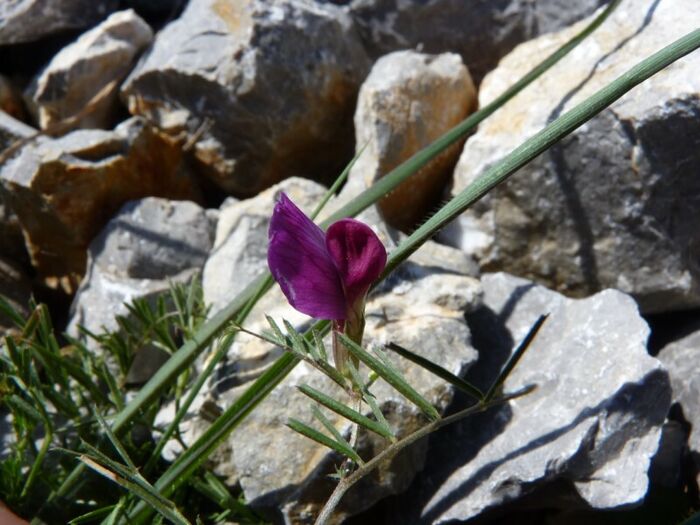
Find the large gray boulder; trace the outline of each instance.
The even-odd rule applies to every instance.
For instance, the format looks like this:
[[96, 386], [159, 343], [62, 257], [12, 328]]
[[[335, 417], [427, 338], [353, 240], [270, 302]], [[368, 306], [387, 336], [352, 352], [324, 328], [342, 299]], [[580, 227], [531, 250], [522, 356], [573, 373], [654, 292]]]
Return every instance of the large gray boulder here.
[[375, 58], [395, 50], [418, 47], [423, 51], [431, 53], [455, 52], [460, 54], [477, 82], [497, 64], [498, 60], [518, 44], [544, 33], [563, 28], [589, 14], [606, 0], [578, 0], [574, 2], [563, 0], [353, 0], [347, 3], [370, 55]]
[[[307, 384], [333, 395], [343, 396], [327, 378], [305, 364], [300, 364], [241, 424], [213, 456], [214, 470], [230, 484], [241, 483], [247, 502], [274, 515], [280, 508], [285, 522], [304, 523], [316, 516], [334, 486], [328, 478], [340, 460], [337, 455], [284, 427], [287, 418], [294, 417], [312, 425], [311, 402], [297, 391], [297, 385]], [[479, 281], [465, 273], [472, 268], [459, 250], [428, 243], [372, 294], [367, 304], [365, 345], [378, 345], [393, 341], [436, 361], [456, 374], [463, 373], [476, 359], [464, 315], [480, 303]], [[250, 226], [263, 222], [261, 206], [263, 199], [270, 201], [265, 208], [270, 214], [273, 194], [283, 189], [307, 211], [314, 206], [320, 187], [308, 181], [289, 179], [254, 199], [233, 204], [222, 210], [217, 234], [227, 232], [207, 263], [229, 242], [261, 247], [244, 257], [231, 260], [231, 275], [242, 275], [244, 282], [228, 286], [226, 281], [210, 280], [205, 269], [205, 297], [212, 297], [211, 287], [219, 285], [240, 288], [249, 278], [250, 269], [256, 260], [260, 272], [265, 267], [264, 256], [267, 240], [267, 226]], [[238, 334], [234, 345], [214, 373], [210, 382], [196, 400], [181, 433], [186, 443], [190, 443], [208, 427], [211, 413], [232, 403], [282, 350], [244, 334]], [[339, 519], [362, 511], [384, 496], [404, 490], [423, 463], [427, 443], [421, 442], [380, 470], [379, 477], [361, 485], [347, 497], [339, 511]], [[402, 437], [425, 423], [425, 419], [415, 407], [382, 381], [377, 381], [373, 390], [395, 432]], [[293, 310], [276, 286], [256, 306], [244, 324], [248, 328], [259, 333], [268, 327], [262, 314], [269, 314], [280, 322], [283, 317], [299, 327], [308, 326], [309, 318]], [[442, 411], [454, 396], [454, 389], [428, 372], [399, 359], [394, 359], [397, 365], [416, 388]], [[384, 440], [360, 433], [359, 447], [363, 456], [371, 457], [387, 446]], [[371, 225], [389, 248], [393, 245], [388, 229], [371, 209], [360, 218]], [[343, 434], [349, 435], [350, 424], [328, 412], [330, 419]], [[159, 425], [172, 419], [173, 406], [159, 415]], [[174, 443], [166, 450], [169, 458], [179, 453], [179, 445]]]
[[[186, 283], [201, 270], [213, 243], [213, 231], [208, 217], [204, 209], [191, 201], [173, 201], [157, 198], [147, 198], [126, 203], [91, 243], [88, 252], [88, 270], [72, 304], [68, 332], [74, 336], [79, 337], [79, 325], [96, 334], [119, 329], [116, 316], [128, 314], [126, 304], [137, 298], [154, 298], [167, 292], [171, 283]], [[94, 341], [86, 340], [90, 346], [95, 346]]]
[[35, 41], [47, 36], [65, 31], [85, 28], [97, 23], [117, 8], [119, 0], [5, 0], [0, 5], [0, 45], [14, 44]]
[[[559, 144], [523, 168], [464, 215], [443, 236], [447, 242], [477, 256], [484, 271], [504, 270], [532, 279], [568, 295], [584, 296], [611, 286], [633, 295], [644, 312], [659, 312], [700, 305], [700, 207], [696, 206], [700, 195], [700, 152], [696, 138], [700, 132], [700, 52], [688, 55], [641, 84]], [[681, 0], [630, 0], [622, 3], [605, 24], [568, 56], [482, 124], [476, 134], [468, 140], [455, 172], [454, 193], [460, 191], [530, 136], [643, 59], [698, 26], [700, 3]], [[487, 104], [540, 60], [574, 35], [582, 26], [576, 26], [522, 45], [501, 61], [499, 67], [485, 79], [480, 93], [480, 104]]]
[[132, 114], [144, 115], [166, 130], [176, 133], [183, 131], [198, 137], [192, 152], [215, 182], [227, 191], [249, 197], [282, 179], [295, 175], [328, 179], [337, 175], [352, 153], [352, 112], [357, 91], [369, 68], [369, 62], [349, 18], [338, 7], [300, 0], [191, 0], [181, 17], [158, 33], [153, 46], [125, 83], [122, 93]]
[[[476, 91], [468, 71], [457, 54], [428, 55], [409, 50], [395, 52], [378, 59], [360, 90], [355, 117], [355, 143], [358, 148], [365, 147], [349, 176], [348, 185], [367, 187], [457, 124], [476, 108]], [[463, 143], [458, 143], [435, 159], [417, 174], [400, 185], [378, 203], [386, 222], [404, 231], [412, 230], [440, 202]]]
[[403, 513], [396, 522], [442, 523], [466, 520], [539, 489], [558, 483], [570, 490], [551, 493], [542, 504], [549, 508], [573, 508], [575, 502], [602, 510], [640, 503], [647, 492], [649, 464], [658, 447], [663, 424], [672, 399], [668, 375], [659, 361], [647, 354], [646, 343], [649, 330], [629, 295], [609, 289], [586, 299], [572, 300], [531, 282], [502, 273], [483, 275], [484, 306], [468, 317], [473, 343], [479, 350], [479, 362], [468, 371], [467, 378], [486, 389], [540, 314], [551, 314], [504, 386], [506, 393], [533, 384], [538, 387], [533, 393], [448, 428], [433, 437], [426, 468], [419, 481], [402, 497]]
[[151, 28], [132, 9], [114, 13], [104, 21], [56, 54], [34, 82], [28, 95], [34, 103], [40, 127], [46, 129], [68, 118], [77, 116], [97, 94], [111, 83], [112, 88], [102, 94], [101, 100], [93, 102], [89, 112], [71, 127], [106, 128], [111, 126], [119, 108], [118, 91], [120, 82], [128, 74], [140, 52], [149, 44], [153, 36]]
[[127, 201], [148, 196], [197, 200], [199, 192], [184, 163], [181, 144], [140, 118], [132, 118], [119, 125], [114, 131], [92, 130], [77, 130], [59, 138], [41, 137], [26, 145], [0, 167], [0, 176], [7, 191], [3, 197], [18, 216], [34, 266], [42, 278], [61, 280], [66, 288], [71, 288], [85, 272], [87, 246], [112, 216]]

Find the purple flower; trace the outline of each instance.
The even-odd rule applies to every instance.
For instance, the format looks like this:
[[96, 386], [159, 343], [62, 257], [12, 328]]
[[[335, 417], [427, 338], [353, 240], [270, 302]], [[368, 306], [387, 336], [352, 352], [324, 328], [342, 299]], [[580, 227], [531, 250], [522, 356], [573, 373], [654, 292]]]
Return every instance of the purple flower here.
[[[342, 219], [332, 224], [325, 233], [306, 216], [283, 192], [274, 208], [269, 230], [268, 264], [272, 273], [291, 305], [299, 311], [316, 318], [334, 320], [334, 330], [344, 332], [360, 344], [364, 327], [364, 303], [369, 288], [385, 268], [387, 255], [384, 246], [370, 227], [355, 219]], [[341, 369], [346, 358], [336, 353], [336, 365]]]

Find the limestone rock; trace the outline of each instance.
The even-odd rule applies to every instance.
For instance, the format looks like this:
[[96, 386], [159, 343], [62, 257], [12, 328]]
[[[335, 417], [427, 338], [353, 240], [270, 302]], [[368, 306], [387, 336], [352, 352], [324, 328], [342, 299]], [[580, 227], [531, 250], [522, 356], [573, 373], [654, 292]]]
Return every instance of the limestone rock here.
[[609, 289], [586, 299], [573, 300], [522, 279], [500, 273], [483, 275], [484, 307], [467, 316], [474, 344], [479, 350], [479, 362], [468, 371], [467, 378], [482, 388], [489, 386], [512, 351], [541, 313], [551, 315], [503, 387], [507, 393], [534, 383], [538, 388], [528, 395], [439, 431], [432, 439], [425, 472], [402, 498], [403, 512], [395, 521], [403, 523], [440, 523], [465, 520], [555, 482], [570, 486], [578, 495], [572, 499], [546, 498], [547, 508], [572, 508], [576, 500], [602, 510], [642, 502], [648, 487], [647, 470], [656, 451], [671, 399], [668, 375], [659, 361], [648, 355], [645, 344], [649, 331], [630, 296]]
[[191, 0], [181, 17], [158, 34], [152, 47], [124, 85], [123, 94], [132, 113], [146, 116], [163, 128], [175, 132], [202, 133], [193, 150], [195, 155], [208, 169], [213, 180], [228, 192], [250, 196], [283, 179], [295, 175], [328, 179], [338, 174], [344, 162], [351, 158], [352, 142], [351, 118], [357, 90], [370, 65], [350, 20], [338, 7], [299, 0], [264, 1], [260, 0]]
[[10, 0], [0, 3], [0, 45], [28, 42], [32, 42], [53, 34], [69, 30], [85, 28], [98, 22], [118, 7], [118, 0]]
[[[700, 133], [700, 54], [692, 53], [644, 82], [556, 146], [526, 166], [459, 219], [444, 239], [477, 256], [484, 271], [504, 270], [530, 278], [571, 296], [585, 296], [609, 286], [634, 295], [644, 312], [660, 312], [700, 305], [700, 228], [700, 207], [696, 206], [700, 195], [700, 151], [694, 138]], [[623, 3], [604, 24], [572, 53], [487, 120], [467, 142], [455, 172], [455, 193], [459, 192], [484, 171], [549, 122], [616, 78], [630, 67], [696, 27], [700, 16], [700, 4], [681, 1], [631, 0]], [[486, 104], [539, 61], [580, 30], [579, 26], [523, 44], [510, 54], [484, 82], [480, 94], [481, 105]]]
[[[355, 117], [356, 147], [367, 146], [350, 173], [350, 185], [355, 177], [364, 177], [366, 187], [396, 167], [415, 153], [432, 142], [466, 117], [476, 106], [476, 92], [468, 71], [457, 54], [426, 55], [412, 51], [401, 51], [384, 56], [377, 61], [360, 90]], [[462, 145], [456, 144], [407, 181], [399, 186], [379, 203], [380, 210], [389, 224], [404, 231], [412, 230], [441, 200]]]
[[11, 146], [17, 141], [21, 139], [26, 138], [36, 133], [35, 129], [23, 123], [4, 111], [0, 111], [0, 153]]
[[[300, 384], [307, 384], [335, 395], [334, 384], [305, 364], [300, 364], [243, 422], [212, 458], [216, 472], [230, 483], [240, 483], [247, 500], [257, 507], [272, 512], [281, 507], [286, 522], [305, 523], [315, 516], [333, 488], [327, 476], [339, 462], [338, 456], [285, 428], [287, 418], [294, 417], [311, 424], [310, 402], [295, 389]], [[365, 345], [396, 342], [442, 364], [454, 373], [463, 373], [475, 358], [463, 313], [473, 310], [481, 302], [478, 280], [455, 271], [469, 267], [463, 254], [456, 250], [428, 243], [415, 258], [395, 271], [392, 276], [374, 291], [367, 305]], [[226, 359], [219, 365], [204, 393], [200, 394], [181, 434], [190, 443], [207, 427], [207, 408], [229, 405], [282, 351], [244, 334], [239, 334]], [[221, 212], [216, 242], [231, 242], [241, 230], [239, 245], [260, 245], [260, 253], [232, 261], [231, 275], [243, 275], [243, 283], [232, 285], [238, 288], [250, 281], [248, 266], [263, 268], [267, 229], [264, 224], [253, 229], [246, 221], [257, 224], [268, 219], [259, 216], [264, 209], [269, 216], [273, 194], [283, 189], [308, 211], [318, 199], [313, 195], [322, 193], [320, 187], [308, 181], [290, 179], [258, 197], [230, 205]], [[421, 467], [425, 452], [425, 443], [421, 443], [380, 471], [379, 477], [349, 493], [339, 515], [348, 516], [367, 508], [383, 496], [403, 490]], [[417, 409], [381, 381], [373, 389], [397, 433], [403, 436], [425, 422]], [[300, 327], [308, 324], [308, 317], [292, 310], [276, 287], [257, 305], [245, 323], [247, 328], [260, 332], [267, 326], [262, 314], [267, 313], [279, 320], [283, 318]], [[453, 389], [424, 370], [391, 356], [412, 384], [442, 411], [454, 395]], [[374, 228], [385, 243], [391, 247], [392, 241], [387, 228], [372, 210], [359, 217]], [[385, 446], [382, 440], [361, 434], [359, 450], [369, 458]], [[212, 286], [226, 286], [226, 279], [210, 282], [205, 269], [205, 296], [210, 297]], [[350, 426], [328, 414], [339, 430], [348, 434]], [[158, 419], [162, 423], [173, 416], [166, 411]], [[216, 247], [206, 267], [218, 253]], [[235, 293], [229, 292], [226, 300], [232, 299]], [[263, 238], [256, 242], [252, 234]]]
[[86, 249], [90, 241], [125, 202], [147, 196], [161, 196], [176, 199], [198, 199], [197, 188], [182, 164], [183, 151], [177, 142], [148, 124], [142, 118], [133, 118], [123, 123], [113, 131], [78, 130], [56, 139], [41, 137], [24, 147], [10, 160], [0, 167], [0, 175], [8, 190], [6, 198], [17, 214], [25, 234], [32, 261], [41, 276], [76, 279], [85, 272]]
[[659, 360], [667, 367], [671, 380], [673, 391], [673, 400], [680, 404], [684, 418], [691, 424], [691, 430], [688, 445], [695, 458], [698, 470], [700, 467], [700, 418], [700, 378], [697, 373], [700, 362], [700, 330], [696, 330], [690, 334], [664, 347], [658, 355]]
[[128, 314], [125, 304], [136, 298], [153, 298], [169, 290], [170, 282], [185, 282], [190, 280], [196, 272], [200, 271], [213, 244], [213, 232], [205, 210], [193, 202], [185, 201], [171, 201], [159, 198], [146, 198], [126, 203], [91, 243], [88, 252], [88, 270], [72, 304], [68, 332], [75, 336], [79, 336], [78, 325], [82, 325], [94, 333], [118, 329], [115, 316]]
[[349, 3], [349, 9], [358, 26], [369, 53], [374, 58], [399, 49], [419, 47], [423, 51], [431, 53], [456, 52], [460, 54], [477, 82], [507, 53], [516, 45], [546, 32], [559, 29], [589, 14], [606, 0], [578, 0], [574, 3], [563, 0], [508, 0], [499, 2], [476, 0], [354, 0]]
[[153, 36], [151, 28], [132, 9], [114, 13], [103, 22], [80, 37], [77, 41], [61, 50], [51, 61], [36, 80], [29, 94], [37, 108], [39, 124], [43, 130], [67, 118], [77, 116], [95, 96], [109, 84], [114, 84], [100, 101], [95, 103], [89, 113], [72, 127], [93, 128], [110, 128], [118, 107], [118, 90], [120, 81], [129, 73], [137, 56], [150, 42]]

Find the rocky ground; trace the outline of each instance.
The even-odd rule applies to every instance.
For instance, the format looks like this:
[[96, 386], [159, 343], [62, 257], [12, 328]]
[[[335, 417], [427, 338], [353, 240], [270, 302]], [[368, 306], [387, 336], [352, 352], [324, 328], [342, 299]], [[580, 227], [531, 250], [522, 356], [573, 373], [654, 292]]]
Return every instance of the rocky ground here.
[[[95, 332], [119, 329], [114, 316], [128, 314], [125, 302], [164, 295], [171, 283], [201, 278], [206, 302], [214, 314], [266, 268], [267, 231], [272, 205], [281, 190], [309, 212], [358, 149], [367, 146], [329, 210], [335, 209], [495, 97], [580, 30], [603, 1], [351, 0], [17, 0], [0, 6], [0, 293], [25, 314], [30, 296], [49, 303], [57, 326], [80, 338], [79, 325]], [[407, 451], [347, 495], [339, 513], [349, 523], [677, 523], [698, 504], [700, 454], [700, 177], [700, 52], [693, 53], [649, 79], [524, 168], [427, 243], [375, 291], [367, 305], [366, 344], [396, 342], [485, 387], [541, 313], [551, 316], [505, 387], [507, 391], [536, 383], [535, 393], [445, 429]], [[452, 147], [362, 215], [390, 249], [451, 194], [455, 194], [528, 137], [653, 52], [700, 25], [700, 4], [685, 0], [624, 0], [608, 21], [563, 60], [488, 119], [467, 140]], [[337, 456], [282, 427], [287, 417], [307, 418], [305, 398], [294, 388], [302, 382], [330, 391], [325, 378], [300, 365], [217, 451], [215, 472], [272, 520], [306, 524], [332, 488], [328, 478]], [[182, 430], [185, 442], [192, 442], [210, 424], [201, 406], [228, 407], [280, 350], [241, 335], [198, 398]], [[420, 368], [396, 361], [406, 376], [442, 412], [457, 411], [468, 400]], [[416, 408], [386, 389], [383, 408], [400, 436], [413, 431], [422, 419]], [[277, 289], [255, 306], [249, 328], [261, 330], [266, 312], [302, 325], [308, 319], [290, 308]], [[371, 436], [360, 436], [361, 449], [370, 455], [382, 446]], [[163, 453], [170, 460], [182, 450], [175, 441]], [[172, 407], [163, 408], [158, 421], [172, 419]], [[0, 316], [0, 333], [9, 332], [11, 323]]]

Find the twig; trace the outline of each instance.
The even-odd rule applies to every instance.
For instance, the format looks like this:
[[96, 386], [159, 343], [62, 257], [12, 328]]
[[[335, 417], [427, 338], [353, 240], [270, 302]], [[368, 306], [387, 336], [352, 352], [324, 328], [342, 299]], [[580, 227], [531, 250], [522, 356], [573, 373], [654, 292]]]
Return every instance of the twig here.
[[352, 486], [369, 473], [385, 460], [390, 459], [403, 449], [435, 431], [445, 426], [469, 416], [486, 410], [492, 407], [525, 395], [533, 391], [537, 386], [530, 385], [520, 390], [485, 402], [481, 402], [447, 417], [430, 423], [388, 447], [376, 456], [339, 482], [316, 519], [315, 525], [325, 525], [345, 494]]

